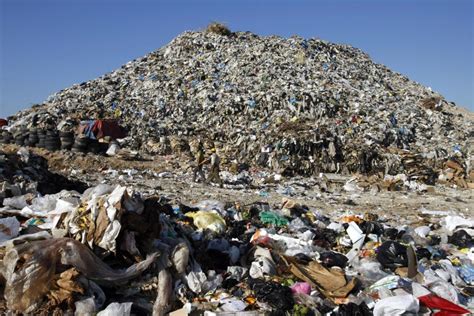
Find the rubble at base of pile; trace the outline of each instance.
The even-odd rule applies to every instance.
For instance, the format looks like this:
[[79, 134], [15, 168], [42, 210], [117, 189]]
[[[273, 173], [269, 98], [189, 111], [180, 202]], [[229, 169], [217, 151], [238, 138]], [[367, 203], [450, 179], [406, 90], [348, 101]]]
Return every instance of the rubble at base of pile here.
[[388, 218], [371, 213], [361, 214], [338, 212], [324, 215], [317, 210], [285, 198], [281, 204], [253, 203], [246, 206], [209, 200], [187, 205], [158, 196], [146, 196], [120, 185], [100, 184], [81, 193], [64, 190], [56, 194], [32, 198], [5, 199], [0, 210], [0, 273], [3, 278], [4, 313], [8, 310], [21, 313], [124, 315], [136, 314], [171, 315], [328, 315], [383, 315], [409, 313], [427, 314], [434, 312], [466, 314], [474, 311], [473, 291], [474, 287], [474, 220], [453, 214], [439, 218], [436, 212], [421, 225], [392, 227], [387, 224]]
[[0, 205], [5, 198], [14, 198], [29, 193], [31, 194], [31, 199], [36, 193], [45, 194], [49, 194], [56, 193], [64, 189], [69, 190], [76, 190], [82, 192], [86, 189], [86, 185], [79, 181], [74, 181], [62, 175], [52, 172], [48, 168], [48, 163], [46, 159], [32, 153], [27, 148], [20, 148], [16, 153], [6, 153], [0, 150]]

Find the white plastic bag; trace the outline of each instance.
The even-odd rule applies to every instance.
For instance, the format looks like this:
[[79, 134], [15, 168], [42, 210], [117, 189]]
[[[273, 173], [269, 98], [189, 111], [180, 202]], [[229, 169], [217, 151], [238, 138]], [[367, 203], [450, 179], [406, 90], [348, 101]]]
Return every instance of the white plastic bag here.
[[15, 237], [18, 236], [20, 225], [19, 221], [14, 217], [9, 217], [5, 218], [0, 218], [0, 243], [4, 243], [3, 242]]
[[97, 312], [97, 316], [129, 316], [131, 311], [131, 308], [133, 303], [129, 302], [127, 303], [114, 303], [116, 302], [109, 304], [106, 308], [98, 313]]
[[419, 309], [419, 300], [412, 295], [401, 295], [399, 296], [394, 296], [385, 298], [378, 301], [375, 305], [373, 312], [374, 316], [389, 316], [402, 315], [406, 313], [417, 313]]

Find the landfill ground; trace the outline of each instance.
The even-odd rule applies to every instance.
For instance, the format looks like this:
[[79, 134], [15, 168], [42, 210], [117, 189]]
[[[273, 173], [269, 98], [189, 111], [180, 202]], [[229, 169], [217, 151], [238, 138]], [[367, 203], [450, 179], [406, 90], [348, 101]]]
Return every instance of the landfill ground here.
[[[453, 184], [430, 186], [398, 187], [399, 191], [388, 191], [376, 182], [357, 175], [322, 174], [315, 178], [280, 178], [268, 171], [253, 169], [248, 170], [250, 181], [239, 183], [224, 169], [221, 173], [225, 187], [192, 181], [192, 159], [182, 156], [162, 156], [125, 159], [115, 157], [3, 145], [1, 156], [6, 165], [17, 164], [18, 186], [28, 189], [19, 182], [34, 180], [28, 174], [38, 176], [37, 190], [56, 192], [62, 188], [55, 180], [41, 182], [41, 173], [67, 184], [68, 190], [86, 191], [82, 194], [64, 190], [56, 194], [32, 197], [31, 193], [11, 198], [0, 211], [20, 215], [22, 235], [18, 235], [20, 223], [15, 217], [2, 217], [2, 238], [7, 238], [0, 251], [3, 293], [5, 300], [0, 300], [0, 313], [33, 311], [40, 315], [93, 315], [99, 310], [98, 316], [128, 315], [299, 315], [367, 316], [397, 315], [398, 311], [411, 311], [421, 315], [431, 315], [437, 311], [456, 311], [460, 315], [472, 312], [473, 274], [472, 229], [474, 225], [472, 189], [456, 188]], [[109, 232], [118, 222], [120, 234]], [[87, 246], [86, 236], [91, 239], [93, 251]], [[16, 200], [28, 206], [13, 206]], [[224, 219], [216, 208], [227, 214]], [[108, 213], [116, 217], [110, 222]], [[7, 179], [12, 170], [6, 170]]]
[[[244, 187], [225, 185], [223, 189], [212, 183], [192, 182], [192, 169], [185, 173], [181, 172], [184, 163], [181, 158], [170, 156], [158, 156], [145, 161], [139, 160], [132, 161], [111, 157], [88, 154], [76, 154], [66, 151], [51, 152], [40, 148], [28, 148], [34, 153], [47, 159], [50, 170], [71, 179], [84, 181], [90, 187], [100, 183], [119, 184], [132, 187], [138, 191], [152, 195], [161, 195], [177, 202], [188, 203], [209, 199], [232, 203], [236, 202], [250, 205], [256, 202], [266, 202], [272, 205], [281, 205], [282, 199], [289, 198], [329, 215], [333, 212], [375, 213], [382, 217], [386, 217], [389, 222], [405, 225], [419, 224], [423, 222], [422, 210], [432, 210], [464, 215], [468, 217], [474, 217], [474, 197], [473, 190], [440, 185], [428, 187], [426, 192], [404, 190], [396, 191], [381, 190], [375, 193], [370, 190], [359, 192], [347, 192], [342, 187], [352, 177], [330, 173], [324, 176], [327, 180], [316, 179], [316, 185], [308, 184], [308, 179], [302, 178], [283, 179], [280, 183], [259, 185], [258, 183]], [[292, 187], [296, 189], [293, 194], [276, 193], [277, 185], [284, 187]], [[13, 153], [21, 147], [13, 145], [6, 145], [3, 151]], [[318, 184], [324, 181], [328, 190], [322, 190]], [[129, 176], [130, 170], [136, 170], [137, 174]], [[113, 175], [111, 170], [117, 171], [117, 175]]]

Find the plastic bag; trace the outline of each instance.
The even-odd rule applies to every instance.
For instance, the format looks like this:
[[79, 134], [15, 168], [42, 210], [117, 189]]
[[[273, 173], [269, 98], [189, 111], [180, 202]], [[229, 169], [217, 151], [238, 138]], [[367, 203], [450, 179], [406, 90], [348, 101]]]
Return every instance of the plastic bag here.
[[249, 284], [252, 290], [255, 291], [256, 298], [261, 301], [267, 303], [275, 309], [283, 311], [288, 311], [293, 308], [294, 302], [291, 289], [278, 283], [271, 281], [266, 282], [262, 280], [258, 279], [249, 279]]
[[332, 252], [331, 251], [327, 252], [324, 252], [320, 254], [320, 258], [319, 259], [324, 266], [328, 268], [335, 266], [342, 268], [346, 268], [345, 267], [348, 261], [348, 258], [344, 255], [336, 252]]
[[306, 282], [296, 282], [295, 284], [291, 286], [291, 289], [294, 294], [299, 293], [301, 293], [309, 295], [311, 292], [311, 286]]
[[350, 303], [342, 305], [340, 305], [337, 311], [332, 313], [331, 316], [370, 316], [373, 314], [372, 313], [366, 304], [363, 302], [359, 305], [356, 304], [352, 302], [350, 302]]
[[129, 316], [131, 311], [132, 304], [131, 302], [127, 303], [117, 303], [115, 302], [108, 305], [107, 308], [97, 313], [97, 316]]
[[377, 254], [376, 259], [381, 263], [384, 268], [389, 268], [393, 270], [399, 267], [406, 267], [408, 264], [407, 249], [408, 248], [397, 242], [391, 241], [385, 241], [377, 250]]
[[75, 311], [74, 315], [77, 316], [85, 316], [94, 315], [96, 312], [96, 308], [95, 303], [93, 298], [89, 298], [75, 302]]
[[112, 286], [121, 284], [139, 275], [155, 261], [157, 253], [149, 255], [146, 260], [131, 266], [125, 270], [113, 270], [96, 256], [86, 246], [75, 240], [68, 238], [57, 238], [27, 242], [7, 249], [1, 266], [1, 273], [6, 278], [5, 291], [5, 297], [8, 309], [24, 312], [32, 312], [35, 306], [50, 289], [56, 270], [57, 265], [72, 266], [89, 279], [95, 280], [99, 284]]
[[106, 184], [100, 184], [96, 186], [89, 188], [85, 190], [82, 196], [82, 201], [86, 202], [93, 199], [103, 195], [110, 194], [114, 189], [114, 187], [110, 185]]
[[456, 268], [459, 274], [459, 275], [467, 284], [474, 285], [474, 266], [466, 264], [467, 265], [464, 265], [457, 267]]
[[423, 285], [425, 286], [434, 293], [439, 296], [447, 300], [457, 304], [459, 303], [459, 299], [457, 290], [453, 285], [438, 277], [434, 271], [430, 269], [424, 270], [424, 280]]
[[201, 271], [197, 272], [191, 271], [186, 277], [187, 286], [188, 286], [190, 290], [197, 294], [201, 293], [204, 290], [207, 279], [206, 275]]
[[18, 236], [20, 226], [20, 222], [15, 218], [17, 217], [8, 217], [6, 218], [0, 218], [0, 243], [4, 243], [3, 242], [15, 237]]
[[5, 198], [3, 201], [3, 205], [6, 206], [19, 210], [20, 210], [27, 206], [28, 204], [26, 200], [26, 195], [20, 195], [22, 196], [17, 196], [9, 198]]
[[267, 248], [257, 247], [254, 254], [255, 259], [252, 263], [249, 271], [251, 278], [261, 278], [265, 275], [271, 275], [271, 276], [276, 274], [276, 265], [272, 257], [271, 253]]
[[429, 234], [431, 230], [429, 226], [421, 226], [414, 229], [414, 230], [417, 235], [423, 238], [426, 238], [428, 234]]
[[407, 313], [417, 313], [419, 309], [419, 301], [412, 295], [401, 295], [399, 296], [394, 296], [385, 298], [378, 301], [375, 305], [373, 313], [374, 316], [399, 315]]
[[281, 216], [280, 215], [273, 212], [261, 212], [260, 215], [260, 220], [265, 224], [271, 224], [275, 226], [284, 226], [288, 225], [288, 221], [285, 217]]
[[244, 267], [238, 266], [230, 266], [228, 267], [227, 268], [227, 274], [229, 274], [229, 277], [227, 278], [232, 278], [238, 281], [240, 281], [248, 271], [248, 269]]
[[397, 288], [399, 283], [400, 277], [396, 275], [389, 275], [385, 277], [372, 284], [369, 288], [370, 291], [378, 291], [382, 289], [387, 289], [389, 290]]
[[363, 233], [368, 234], [375, 234], [378, 236], [382, 235], [384, 232], [384, 228], [382, 224], [378, 222], [370, 221], [365, 221], [361, 223], [360, 222], [359, 226]]
[[215, 290], [218, 286], [222, 284], [223, 278], [221, 274], [216, 274], [214, 270], [209, 270], [207, 276], [202, 271], [196, 272], [190, 272], [185, 278], [188, 286], [194, 293], [199, 294]]
[[448, 238], [448, 242], [461, 248], [469, 248], [473, 246], [474, 246], [474, 241], [471, 235], [469, 235], [466, 231], [461, 229], [455, 232], [450, 236]]
[[424, 305], [431, 309], [438, 309], [442, 311], [435, 314], [438, 316], [444, 316], [462, 314], [467, 314], [471, 312], [447, 300], [432, 294], [421, 296], [417, 299]]
[[[220, 309], [225, 312], [240, 312], [244, 311], [247, 306], [244, 302], [238, 299], [232, 298], [226, 298], [220, 301], [221, 305]], [[236, 314], [239, 315], [241, 314]]]
[[359, 261], [354, 261], [352, 264], [353, 269], [359, 273], [361, 281], [364, 285], [368, 286], [378, 281], [383, 278], [389, 276], [386, 272], [382, 270], [382, 267], [380, 263], [376, 261], [372, 261], [368, 258], [364, 258]]
[[449, 231], [453, 231], [458, 227], [474, 227], [474, 219], [467, 219], [460, 216], [453, 216], [449, 215], [447, 216], [441, 220], [442, 225], [444, 225]]
[[112, 142], [109, 146], [109, 147], [106, 152], [106, 155], [109, 156], [115, 156], [118, 152], [120, 149], [120, 147], [118, 143], [116, 142]]
[[207, 229], [217, 233], [223, 233], [226, 228], [226, 224], [224, 219], [216, 212], [199, 211], [197, 212], [189, 212], [184, 215], [192, 218], [195, 226], [199, 229], [203, 230]]
[[37, 212], [42, 212], [47, 213], [52, 211], [55, 210], [57, 201], [59, 196], [59, 194], [52, 194], [50, 195], [46, 195], [41, 197], [37, 197], [32, 200], [30, 205], [29, 208]]

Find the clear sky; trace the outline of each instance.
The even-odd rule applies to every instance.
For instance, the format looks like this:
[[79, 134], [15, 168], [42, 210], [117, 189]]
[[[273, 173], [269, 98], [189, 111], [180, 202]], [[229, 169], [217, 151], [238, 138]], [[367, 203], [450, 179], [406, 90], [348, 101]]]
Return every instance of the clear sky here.
[[276, 1], [192, 0], [186, 1], [116, 0], [0, 0], [0, 118], [45, 100], [48, 95], [73, 84], [92, 79], [117, 68], [128, 61], [144, 55], [164, 45], [183, 31], [201, 29], [212, 21], [225, 22], [232, 30], [251, 31], [260, 35], [276, 34], [287, 37], [295, 34], [305, 37], [315, 37], [338, 43], [350, 44], [367, 52], [375, 61], [386, 65], [392, 69], [443, 94], [447, 99], [474, 111], [473, 0], [386, 0]]

